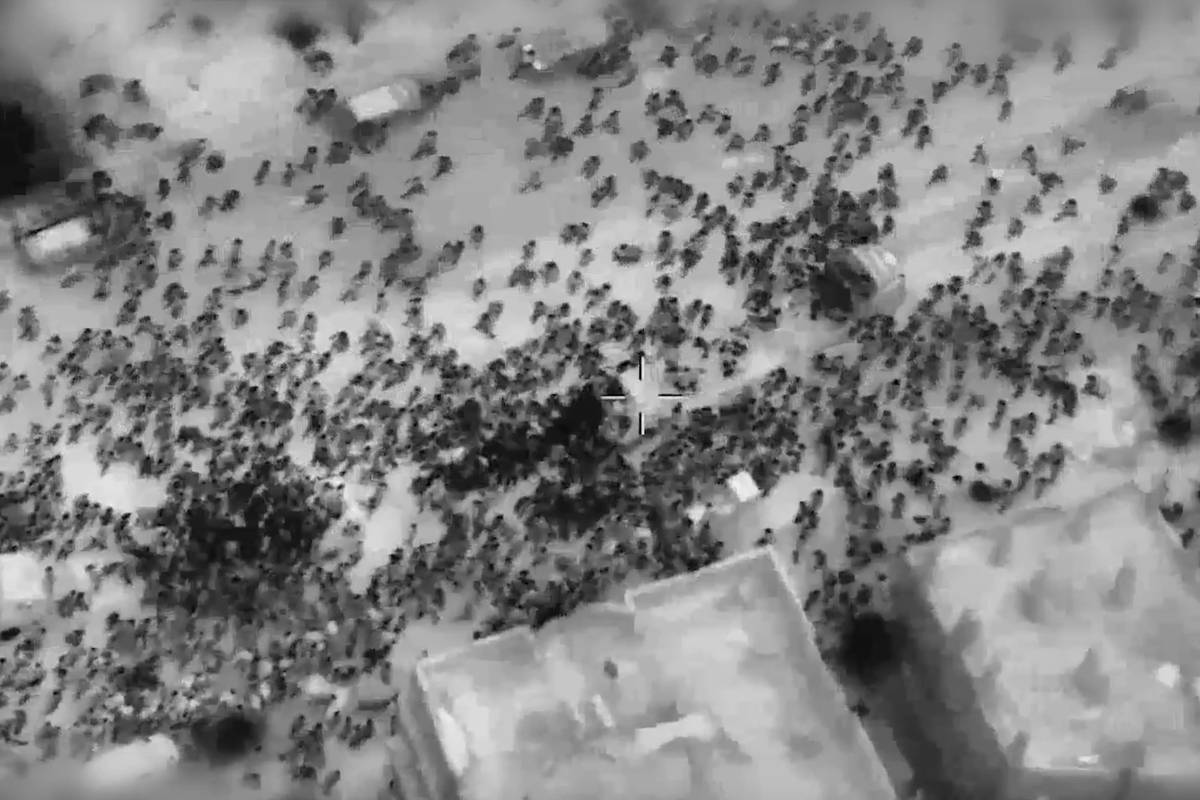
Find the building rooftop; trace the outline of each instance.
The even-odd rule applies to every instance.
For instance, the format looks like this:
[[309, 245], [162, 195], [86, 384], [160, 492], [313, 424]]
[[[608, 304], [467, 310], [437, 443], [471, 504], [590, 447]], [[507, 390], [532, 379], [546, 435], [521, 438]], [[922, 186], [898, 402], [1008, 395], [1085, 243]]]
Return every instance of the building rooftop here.
[[1167, 782], [1200, 793], [1200, 577], [1193, 554], [1183, 549], [1162, 519], [1153, 500], [1131, 484], [1077, 510], [1040, 509], [1008, 524], [913, 551], [900, 606], [916, 624], [923, 668], [955, 720], [933, 723], [965, 741], [976, 752], [993, 751], [998, 764], [1041, 786], [1051, 779], [1065, 784], [1116, 785], [1122, 770], [1132, 770], [1138, 786]]
[[847, 710], [843, 696], [815, 649], [809, 623], [774, 553], [765, 547], [684, 576], [640, 587], [627, 593], [624, 603], [591, 606], [537, 630], [515, 629], [451, 653], [424, 659], [416, 673], [447, 764], [457, 777], [458, 794], [465, 800], [577, 800], [608, 798], [685, 799], [882, 798], [894, 796], [886, 776], [857, 719]]

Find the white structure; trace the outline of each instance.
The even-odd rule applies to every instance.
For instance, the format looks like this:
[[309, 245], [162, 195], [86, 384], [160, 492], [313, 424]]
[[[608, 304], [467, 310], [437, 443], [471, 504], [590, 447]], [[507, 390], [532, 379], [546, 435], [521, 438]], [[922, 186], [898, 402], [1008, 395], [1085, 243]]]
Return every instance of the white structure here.
[[694, 525], [699, 525], [710, 513], [717, 517], [725, 517], [736, 511], [740, 505], [757, 499], [762, 496], [762, 491], [748, 471], [742, 470], [731, 477], [723, 484], [697, 502], [688, 507], [686, 514]]
[[471, 761], [471, 748], [465, 732], [451, 713], [443, 708], [436, 709], [435, 724], [438, 736], [442, 744], [447, 762], [454, 775], [459, 778], [463, 777]]
[[413, 79], [403, 78], [396, 81], [356, 95], [347, 100], [347, 106], [353, 115], [356, 122], [376, 122], [384, 120], [395, 114], [419, 110], [422, 104], [419, 84]]
[[17, 552], [0, 554], [0, 601], [5, 608], [24, 607], [43, 601], [47, 599], [44, 570], [37, 558], [28, 552]]
[[[405, 796], [430, 800], [502, 800], [632, 798], [679, 800], [732, 798], [837, 800], [894, 797], [893, 790], [859, 723], [847, 712], [845, 699], [814, 648], [811, 626], [775, 552], [762, 547], [689, 574], [628, 590], [622, 602], [587, 606], [536, 631], [516, 627], [453, 652], [419, 661], [392, 752], [393, 773]], [[819, 755], [795, 749], [794, 737], [819, 743]]]
[[694, 740], [704, 742], [712, 742], [720, 732], [720, 728], [707, 714], [694, 713], [677, 720], [637, 729], [633, 735], [632, 750], [636, 756], [646, 756], [679, 740]]
[[[1012, 797], [1200, 797], [1200, 727], [1185, 677], [1196, 675], [1200, 601], [1194, 555], [1179, 548], [1157, 510], [1135, 485], [1130, 484], [1080, 508], [1028, 511], [1006, 526], [965, 533], [908, 554], [892, 585], [892, 601], [916, 635], [911, 666], [889, 691], [910, 703], [922, 733], [947, 761], [962, 766], [949, 776], [955, 796], [986, 797], [1001, 779], [1014, 789]], [[1126, 795], [1116, 791], [1131, 779], [1135, 787]], [[946, 698], [944, 703], [928, 703], [931, 693]]]
[[173, 772], [180, 759], [179, 749], [170, 738], [160, 733], [146, 739], [120, 746], [100, 754], [87, 763], [83, 768], [82, 781], [89, 791], [105, 795], [115, 795], [144, 785], [150, 781], [166, 777]]
[[738, 501], [743, 503], [758, 498], [762, 494], [760, 489], [748, 471], [742, 470], [732, 476], [727, 480], [726, 484], [736, 497]]
[[69, 256], [72, 252], [90, 246], [94, 241], [89, 218], [82, 216], [77, 216], [57, 223], [49, 227], [31, 234], [24, 239], [24, 246], [31, 259], [38, 262], [49, 261]]
[[135, 198], [117, 193], [97, 199], [73, 198], [63, 183], [44, 191], [43, 195], [10, 212], [12, 241], [22, 257], [39, 266], [50, 266], [91, 259], [108, 247], [128, 238], [142, 220], [144, 206]]
[[743, 153], [726, 157], [722, 160], [721, 165], [722, 169], [726, 170], [743, 169], [759, 167], [765, 165], [767, 161], [766, 156], [761, 153], [755, 152], [743, 152]]

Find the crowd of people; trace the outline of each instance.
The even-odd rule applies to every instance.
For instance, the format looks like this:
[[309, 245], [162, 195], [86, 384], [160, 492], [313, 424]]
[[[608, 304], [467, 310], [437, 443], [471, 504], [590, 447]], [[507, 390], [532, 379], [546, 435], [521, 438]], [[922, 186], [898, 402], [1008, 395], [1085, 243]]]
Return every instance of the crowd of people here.
[[[5, 297], [5, 313], [24, 347], [43, 347], [44, 378], [0, 370], [0, 406], [7, 413], [28, 402], [61, 409], [58, 422], [7, 432], [4, 450], [23, 454], [24, 469], [3, 475], [3, 546], [64, 558], [77, 548], [117, 549], [126, 555], [94, 577], [142, 586], [147, 616], [107, 619], [107, 643], [93, 648], [72, 632], [55, 664], [43, 661], [48, 626], [34, 622], [2, 634], [0, 734], [33, 761], [85, 754], [156, 731], [203, 731], [193, 742], [222, 757], [255, 747], [254, 726], [213, 721], [249, 707], [262, 714], [297, 698], [310, 674], [395, 681], [387, 654], [414, 620], [470, 619], [477, 637], [563, 615], [631, 580], [661, 578], [697, 569], [729, 553], [711, 518], [696, 523], [687, 511], [732, 475], [745, 469], [766, 494], [784, 475], [804, 471], [827, 475], [845, 501], [845, 519], [822, 521], [823, 493], [797, 499], [792, 525], [760, 534], [815, 577], [806, 604], [816, 618], [837, 621], [873, 607], [886, 558], [954, 531], [956, 511], [972, 504], [1001, 509], [1051, 490], [1072, 455], [1053, 428], [1106, 390], [1089, 372], [1117, 337], [1134, 351], [1133, 376], [1172, 444], [1187, 444], [1198, 330], [1193, 305], [1200, 250], [1164, 255], [1157, 271], [1122, 263], [1122, 243], [1134, 231], [1192, 211], [1187, 175], [1165, 167], [1123, 196], [1112, 176], [1095, 175], [1096, 202], [1128, 204], [1095, 282], [1067, 243], [1052, 257], [1026, 261], [1019, 249], [1023, 229], [1058, 205], [1053, 224], [1073, 218], [1085, 197], [1064, 198], [1060, 171], [1087, 143], [1069, 136], [1053, 153], [1026, 146], [1015, 155], [1040, 186], [1015, 218], [997, 221], [993, 203], [1010, 179], [992, 170], [983, 143], [968, 158], [953, 154], [919, 185], [931, 194], [958, 173], [977, 173], [980, 200], [962, 232], [962, 270], [928, 289], [906, 318], [871, 314], [869, 278], [829, 266], [832, 254], [894, 236], [904, 168], [886, 164], [866, 193], [841, 189], [838, 181], [897, 127], [911, 148], [940, 147], [930, 108], [959, 94], [983, 97], [1002, 126], [1021, 109], [1008, 75], [1049, 52], [1057, 72], [1095, 68], [1073, 63], [1071, 38], [1007, 50], [993, 63], [951, 43], [932, 88], [906, 83], [906, 63], [924, 51], [920, 38], [896, 43], [864, 13], [788, 23], [765, 16], [718, 21], [711, 35], [664, 49], [657, 62], [673, 71], [730, 72], [797, 95], [787, 133], [723, 112], [721, 101], [670, 90], [648, 92], [643, 104], [661, 143], [715, 135], [729, 152], [770, 143], [773, 161], [719, 189], [655, 171], [646, 142], [631, 144], [630, 159], [644, 159], [645, 208], [665, 220], [655, 253], [633, 261], [629, 275], [659, 296], [648, 318], [588, 280], [589, 240], [616, 182], [582, 154], [589, 136], [620, 135], [622, 122], [606, 105], [612, 92], [639, 92], [634, 85], [594, 90], [578, 122], [543, 101], [523, 109], [543, 130], [528, 158], [577, 160], [594, 187], [596, 217], [561, 234], [579, 250], [578, 267], [540, 261], [531, 241], [507, 284], [533, 292], [564, 279], [573, 302], [534, 307], [538, 333], [480, 369], [462, 360], [442, 325], [427, 325], [422, 306], [439, 273], [411, 273], [423, 254], [414, 223], [361, 178], [352, 207], [398, 239], [396, 249], [362, 265], [342, 301], [372, 298], [377, 314], [403, 302], [407, 340], [380, 326], [320, 333], [317, 309], [304, 309], [333, 259], [298, 265], [285, 232], [270, 243], [250, 281], [190, 303], [180, 275], [221, 263], [212, 247], [196, 265], [158, 242], [178, 222], [158, 207], [198, 164], [218, 174], [224, 161], [200, 149], [185, 154], [174, 177], [144, 189], [147, 211], [139, 236], [95, 264], [95, 301], [114, 308], [112, 326], [63, 339], [32, 297]], [[803, 314], [841, 324], [854, 349], [786, 365], [714, 405], [655, 415], [642, 436], [632, 410], [607, 401], [618, 375], [645, 355], [662, 361], [680, 393], [695, 389], [696, 374], [735, 376], [759, 332], [793, 315], [799, 297]], [[436, 542], [399, 547], [358, 593], [345, 576], [355, 558], [326, 551], [331, 528], [354, 540], [362, 525], [347, 509], [346, 483], [368, 486], [367, 515], [382, 504], [391, 474], [404, 462], [420, 466], [410, 492], [446, 529]], [[124, 513], [64, 491], [60, 444], [96, 440], [102, 469], [121, 463], [168, 483], [167, 500], [149, 514]], [[333, 719], [295, 713], [284, 757], [296, 776], [334, 792], [342, 773], [324, 758], [326, 736], [358, 747], [388, 731], [388, 721], [349, 710]], [[675, 297], [671, 277], [687, 275], [715, 248], [719, 281], [744, 295], [748, 323], [714, 330], [712, 304]], [[264, 159], [253, 184], [232, 188], [201, 213], [229, 212], [265, 184], [312, 176], [307, 203], [325, 202], [316, 146], [302, 154]], [[239, 358], [231, 343], [256, 293], [274, 294], [282, 310], [277, 342]], [[959, 447], [967, 430], [982, 423], [1001, 437], [1002, 463]], [[473, 294], [485, 307], [474, 330], [495, 337], [504, 309], [481, 277]], [[723, 47], [721, 31], [731, 24], [761, 32], [760, 53]], [[54, 601], [53, 613], [70, 624], [89, 609], [88, 593], [74, 591]], [[478, 224], [467, 243], [447, 242], [437, 259], [443, 269], [487, 238]], [[414, 156], [452, 161], [451, 138], [430, 133]], [[321, 383], [333, 364], [348, 356], [362, 363], [336, 392]], [[840, 554], [809, 545], [812, 532], [830, 523], [842, 530]], [[776, 219], [755, 219], [755, 196], [781, 194], [788, 210]], [[829, 144], [825, 160], [802, 164], [789, 149], [822, 136]], [[47, 718], [69, 696], [82, 708], [77, 722], [57, 726]], [[336, 142], [325, 164], [373, 157]], [[225, 269], [242, 268], [241, 240], [223, 246]], [[289, 446], [300, 438], [312, 442], [311, 463], [298, 463]], [[608, 363], [601, 351], [618, 343], [628, 353], [626, 363]], [[198, 410], [212, 417], [204, 428], [179, 422]], [[511, 514], [493, 513], [503, 495], [517, 496]], [[1123, 40], [1110, 57], [1122, 59], [1136, 44]], [[333, 217], [330, 236], [342, 235], [346, 220]], [[98, 175], [96, 193], [115, 191]]]

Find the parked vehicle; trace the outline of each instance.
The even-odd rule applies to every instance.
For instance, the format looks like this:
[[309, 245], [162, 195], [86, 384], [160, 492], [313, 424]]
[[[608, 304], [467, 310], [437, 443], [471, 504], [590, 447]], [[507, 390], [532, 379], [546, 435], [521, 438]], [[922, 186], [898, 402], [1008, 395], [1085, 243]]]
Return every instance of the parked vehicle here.
[[399, 78], [394, 81], [349, 97], [345, 103], [352, 116], [356, 125], [378, 123], [403, 115], [420, 113], [424, 107], [420, 82], [412, 78]]
[[832, 318], [877, 314], [894, 314], [902, 304], [906, 295], [904, 275], [896, 256], [879, 246], [867, 245], [835, 250], [829, 254], [823, 269], [817, 275], [812, 288], [818, 296], [823, 312]]
[[106, 192], [97, 197], [84, 192], [76, 193], [63, 184], [31, 199], [11, 212], [11, 233], [14, 246], [27, 264], [38, 269], [61, 267], [98, 258], [128, 242], [139, 228], [145, 207], [144, 203], [136, 198], [117, 192]]

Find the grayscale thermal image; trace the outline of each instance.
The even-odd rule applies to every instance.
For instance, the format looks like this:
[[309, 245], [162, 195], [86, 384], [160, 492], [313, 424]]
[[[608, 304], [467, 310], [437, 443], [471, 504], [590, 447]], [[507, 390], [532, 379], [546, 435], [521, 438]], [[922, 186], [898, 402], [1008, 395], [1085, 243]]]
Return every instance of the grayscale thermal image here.
[[1197, 800], [1200, 796], [1200, 333], [1200, 211], [1188, 175], [1200, 166], [1200, 24], [1186, 0], [319, 0], [0, 0], [0, 800]]

